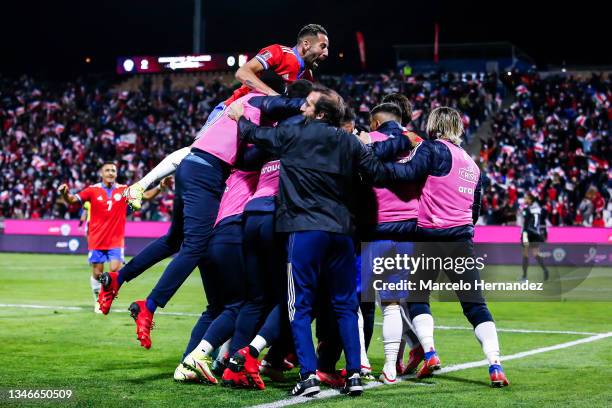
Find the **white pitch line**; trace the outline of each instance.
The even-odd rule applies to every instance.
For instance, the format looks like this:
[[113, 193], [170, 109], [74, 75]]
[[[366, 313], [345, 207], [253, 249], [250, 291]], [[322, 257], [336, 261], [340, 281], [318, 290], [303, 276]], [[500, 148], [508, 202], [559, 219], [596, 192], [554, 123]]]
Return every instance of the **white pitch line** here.
[[[579, 335], [583, 335], [587, 336], [601, 334], [594, 332], [567, 331], [547, 330], [542, 330], [520, 329], [511, 329], [497, 328], [497, 332], [520, 333], [549, 334], [556, 334]], [[460, 330], [471, 331], [475, 330], [471, 327], [461, 326], [448, 326], [442, 325], [440, 326], [436, 325], [434, 329], [441, 330]], [[382, 326], [382, 322], [375, 322], [376, 325]]]
[[[546, 347], [538, 348], [502, 357], [501, 361], [506, 361], [523, 358], [533, 355], [561, 349], [567, 348], [586, 343], [597, 341], [605, 338], [612, 337], [612, 332], [607, 332], [582, 339], [554, 345]], [[338, 396], [342, 395], [338, 390], [327, 390], [320, 393], [315, 398], [303, 397], [295, 397], [264, 404], [256, 405], [250, 408], [279, 408], [287, 406], [300, 404]], [[488, 360], [482, 360], [445, 367], [435, 373], [439, 374], [454, 372], [484, 366], [488, 366]], [[376, 388], [385, 385], [380, 382], [370, 382], [364, 386], [364, 390]], [[403, 379], [411, 378], [415, 375], [400, 377]]]
[[[0, 308], [22, 308], [37, 309], [60, 310], [84, 311], [88, 311], [92, 308], [76, 306], [60, 306], [46, 305], [24, 304], [0, 304]], [[522, 333], [547, 334], [583, 335], [588, 336], [600, 334], [593, 332], [565, 331], [543, 330], [517, 329], [511, 329], [497, 328], [497, 332]], [[183, 312], [170, 312], [160, 311], [155, 313], [161, 315], [194, 317], [198, 317], [202, 314]], [[436, 329], [443, 330], [466, 330], [473, 331], [474, 328], [462, 326], [435, 326]], [[376, 325], [382, 326], [382, 323], [376, 321]], [[114, 313], [118, 312], [115, 308]]]
[[[83, 307], [77, 306], [62, 306], [44, 305], [22, 304], [0, 304], [0, 308], [19, 308], [36, 309], [59, 310], [84, 311], [89, 311], [94, 308]], [[160, 311], [155, 314], [178, 316], [190, 316], [197, 317], [201, 315], [196, 313], [176, 312], [168, 312]]]
[[23, 304], [0, 304], [0, 307], [9, 308], [17, 308], [40, 309], [48, 309], [69, 310], [73, 310], [78, 311], [85, 310], [85, 308], [76, 306], [53, 306], [43, 305]]

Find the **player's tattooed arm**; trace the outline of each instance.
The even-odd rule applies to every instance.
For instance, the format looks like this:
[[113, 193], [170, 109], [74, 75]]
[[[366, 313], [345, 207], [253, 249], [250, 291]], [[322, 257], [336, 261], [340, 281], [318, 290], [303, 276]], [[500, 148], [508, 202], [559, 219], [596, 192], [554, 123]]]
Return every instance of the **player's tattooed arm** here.
[[72, 194], [70, 194], [69, 189], [67, 184], [63, 184], [59, 186], [58, 191], [61, 195], [64, 200], [69, 204], [73, 204], [79, 202], [81, 202], [80, 201], [76, 195]]
[[239, 81], [248, 87], [254, 90], [270, 96], [278, 95], [278, 93], [264, 83], [257, 75], [264, 68], [257, 59], [253, 58], [237, 70], [235, 77]]

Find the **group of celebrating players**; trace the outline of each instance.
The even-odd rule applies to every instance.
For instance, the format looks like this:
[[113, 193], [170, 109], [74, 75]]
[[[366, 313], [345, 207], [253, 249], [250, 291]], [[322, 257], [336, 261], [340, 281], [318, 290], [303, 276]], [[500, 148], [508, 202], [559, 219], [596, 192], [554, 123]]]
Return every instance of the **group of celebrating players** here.
[[[236, 77], [243, 85], [214, 109], [191, 145], [174, 152], [131, 187], [115, 184], [116, 166], [107, 162], [101, 169], [102, 182], [72, 196], [65, 185], [59, 188], [69, 202], [92, 202], [89, 235], [90, 262], [95, 266], [92, 284], [100, 312], [107, 315], [121, 287], [163, 259], [175, 255], [148, 296], [131, 304], [129, 310], [136, 323], [137, 337], [143, 347], [150, 349], [154, 312], [165, 305], [197, 266], [200, 272], [208, 305], [194, 326], [183, 357], [174, 374], [175, 380], [217, 384], [219, 375], [226, 386], [265, 389], [261, 373], [274, 380], [298, 364], [301, 377], [289, 395], [315, 396], [322, 382], [352, 396], [363, 393], [363, 380], [374, 379], [367, 352], [374, 326], [374, 302], [359, 301], [359, 284], [356, 242], [367, 241], [382, 248], [413, 242], [460, 242], [471, 248], [480, 199], [480, 173], [475, 163], [460, 146], [463, 127], [460, 113], [445, 106], [431, 111], [424, 136], [405, 130], [411, 119], [411, 102], [401, 94], [388, 95], [372, 110], [370, 132], [355, 132], [354, 115], [335, 91], [313, 83], [312, 70], [328, 56], [329, 39], [325, 28], [311, 23], [300, 30], [295, 48], [278, 45], [267, 46], [237, 71]], [[441, 365], [434, 344], [434, 323], [427, 297], [403, 301], [380, 294], [379, 299], [383, 317], [384, 366], [379, 379], [386, 384], [396, 384], [399, 376], [417, 371], [417, 379], [431, 376]], [[142, 199], [151, 199], [169, 184], [168, 175], [175, 173], [174, 215], [168, 232], [123, 266], [123, 229], [127, 204], [138, 210]], [[496, 326], [482, 296], [459, 299], [487, 359], [492, 386], [509, 385], [501, 365]], [[362, 205], [361, 194], [371, 194], [376, 205], [369, 209]], [[343, 350], [347, 366], [336, 372], [336, 364]], [[312, 341], [311, 325], [316, 318], [317, 350]], [[474, 280], [479, 276], [475, 269], [462, 277]], [[110, 272], [102, 273], [102, 264], [111, 260]], [[402, 363], [405, 346], [410, 350], [407, 364]], [[269, 346], [269, 352], [260, 363], [259, 354]], [[158, 187], [148, 189], [157, 180], [163, 180]]]

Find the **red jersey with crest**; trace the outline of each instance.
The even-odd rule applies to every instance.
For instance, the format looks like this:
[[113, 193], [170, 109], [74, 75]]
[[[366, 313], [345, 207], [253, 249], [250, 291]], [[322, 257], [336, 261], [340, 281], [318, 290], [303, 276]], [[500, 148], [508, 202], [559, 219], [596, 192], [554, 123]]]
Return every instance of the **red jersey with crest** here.
[[91, 206], [90, 211], [90, 218], [88, 230], [88, 250], [105, 250], [124, 247], [124, 240], [127, 209], [127, 202], [123, 194], [128, 185], [116, 184], [107, 189], [101, 182], [100, 183], [87, 187], [75, 195], [82, 203], [89, 201]]
[[[254, 58], [260, 62], [265, 70], [272, 70], [282, 78], [286, 84], [292, 83], [299, 79], [305, 79], [313, 82], [313, 76], [311, 70], [305, 68], [304, 61], [298, 52], [296, 47], [292, 48], [277, 44], [262, 48]], [[230, 98], [225, 101], [225, 105], [229, 105], [234, 101], [247, 94], [251, 89], [245, 85], [243, 85], [236, 90]]]

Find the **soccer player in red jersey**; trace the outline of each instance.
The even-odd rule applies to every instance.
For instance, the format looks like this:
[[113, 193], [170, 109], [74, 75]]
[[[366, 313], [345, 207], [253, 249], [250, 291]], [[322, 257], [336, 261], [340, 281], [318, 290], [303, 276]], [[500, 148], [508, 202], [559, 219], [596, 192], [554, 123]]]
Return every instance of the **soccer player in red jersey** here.
[[[326, 29], [317, 24], [308, 24], [299, 31], [297, 38], [297, 44], [293, 47], [274, 44], [261, 49], [257, 55], [237, 70], [236, 77], [243, 85], [234, 92], [231, 97], [217, 105], [210, 114], [204, 127], [215, 121], [232, 102], [245, 95], [251, 90], [255, 90], [270, 96], [279, 94], [264, 83], [259, 77], [264, 70], [271, 70], [282, 77], [286, 85], [292, 83], [299, 79], [313, 80], [313, 70], [328, 57], [329, 40]], [[130, 186], [127, 194], [129, 203], [134, 209], [140, 208], [143, 191], [156, 181], [174, 172], [179, 163], [189, 152], [189, 148], [184, 148], [174, 152], [168, 156], [140, 180], [134, 184]]]
[[277, 44], [270, 45], [260, 50], [256, 56], [236, 71], [236, 79], [243, 84], [225, 103], [226, 106], [247, 93], [252, 89], [268, 95], [276, 95], [278, 94], [259, 79], [259, 74], [264, 70], [272, 70], [281, 77], [287, 83], [291, 83], [299, 79], [305, 79], [313, 81], [313, 75], [312, 70], [317, 68], [319, 63], [327, 58], [329, 43], [327, 32], [320, 24], [308, 24], [299, 31], [297, 38], [297, 43], [293, 48]]
[[[128, 185], [116, 184], [117, 168], [113, 162], [105, 162], [100, 169], [101, 182], [87, 187], [76, 194], [70, 194], [67, 184], [63, 184], [59, 187], [59, 191], [68, 204], [89, 202], [91, 214], [88, 231], [88, 260], [92, 267], [92, 273], [90, 281], [95, 300], [95, 313], [100, 313], [97, 301], [100, 288], [99, 278], [104, 271], [104, 263], [109, 261], [110, 271], [117, 271], [121, 266], [124, 260], [124, 239], [127, 210], [127, 201], [123, 194]], [[170, 179], [164, 179], [159, 186], [146, 192], [143, 198], [149, 200], [153, 198], [170, 183]]]

